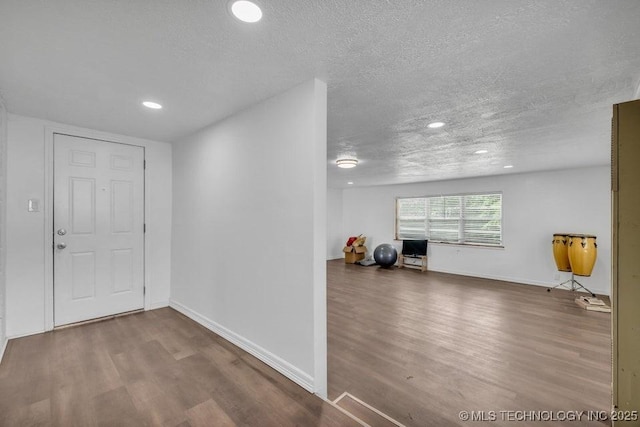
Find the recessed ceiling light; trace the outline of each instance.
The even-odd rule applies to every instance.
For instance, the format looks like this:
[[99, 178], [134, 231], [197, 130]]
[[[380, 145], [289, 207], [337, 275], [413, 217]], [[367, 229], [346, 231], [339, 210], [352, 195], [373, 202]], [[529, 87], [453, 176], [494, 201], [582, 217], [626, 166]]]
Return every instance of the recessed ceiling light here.
[[234, 16], [238, 19], [244, 22], [250, 23], [254, 23], [260, 21], [262, 17], [262, 12], [259, 6], [254, 3], [250, 1], [243, 0], [239, 0], [234, 2], [231, 6], [231, 10]]
[[442, 127], [446, 124], [442, 122], [434, 122], [429, 124], [428, 123], [427, 127], [433, 129]]
[[505, 169], [509, 169], [515, 167], [512, 165], [505, 165], [504, 167]]
[[162, 105], [155, 102], [149, 101], [145, 101], [141, 103], [146, 107], [152, 109], [161, 109], [163, 108]]
[[351, 168], [356, 167], [359, 163], [357, 159], [353, 158], [343, 158], [336, 160], [337, 167], [344, 168]]
[[483, 150], [478, 150], [474, 153], [477, 154], [484, 154], [488, 153], [488, 150], [487, 150], [481, 149]]
[[350, 181], [346, 183], [349, 185], [353, 185], [355, 183], [351, 181]]

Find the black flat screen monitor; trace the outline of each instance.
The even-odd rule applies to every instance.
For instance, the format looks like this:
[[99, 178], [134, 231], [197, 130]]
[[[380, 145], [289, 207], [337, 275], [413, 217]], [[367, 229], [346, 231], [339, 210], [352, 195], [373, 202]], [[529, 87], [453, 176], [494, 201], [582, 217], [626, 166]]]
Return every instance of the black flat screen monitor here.
[[403, 240], [402, 254], [408, 256], [427, 256], [427, 246], [428, 240]]

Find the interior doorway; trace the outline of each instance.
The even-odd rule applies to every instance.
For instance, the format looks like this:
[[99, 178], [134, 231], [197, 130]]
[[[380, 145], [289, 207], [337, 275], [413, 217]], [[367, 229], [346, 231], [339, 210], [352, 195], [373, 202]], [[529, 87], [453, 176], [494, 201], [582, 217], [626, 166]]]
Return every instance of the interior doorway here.
[[54, 169], [53, 178], [53, 252], [54, 290], [54, 327], [144, 308], [144, 148], [135, 146], [55, 133], [53, 140]]

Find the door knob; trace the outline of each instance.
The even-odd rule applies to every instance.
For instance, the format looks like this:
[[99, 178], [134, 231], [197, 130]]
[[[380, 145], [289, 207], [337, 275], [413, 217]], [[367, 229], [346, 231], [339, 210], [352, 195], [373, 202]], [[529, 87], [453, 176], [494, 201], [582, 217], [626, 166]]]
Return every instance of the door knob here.
[[58, 245], [57, 243], [57, 248], [63, 250], [61, 249], [65, 249], [67, 247], [66, 243], [59, 243]]
[[63, 228], [61, 228], [57, 230], [57, 234], [61, 236], [62, 236], [66, 235], [67, 231]]

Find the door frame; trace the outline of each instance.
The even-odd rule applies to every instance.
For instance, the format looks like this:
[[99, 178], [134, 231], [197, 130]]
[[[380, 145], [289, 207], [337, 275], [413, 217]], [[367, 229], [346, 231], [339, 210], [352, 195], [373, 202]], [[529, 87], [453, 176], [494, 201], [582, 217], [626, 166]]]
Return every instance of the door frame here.
[[[54, 230], [53, 202], [54, 198], [54, 135], [58, 134], [113, 143], [142, 147], [144, 151], [145, 161], [146, 163], [146, 147], [144, 143], [136, 138], [117, 135], [96, 131], [60, 126], [45, 126], [45, 160], [44, 164], [45, 182], [45, 190], [42, 208], [44, 219], [44, 268], [45, 278], [44, 307], [45, 331], [54, 330], [54, 240], [53, 236]], [[145, 232], [143, 236], [143, 268], [144, 304], [143, 308], [145, 311], [151, 309], [150, 292], [147, 292], [149, 285], [149, 278], [147, 266], [147, 241]], [[148, 181], [147, 170], [145, 167], [143, 177], [144, 196], [143, 219], [144, 223], [150, 215], [148, 211], [150, 204], [148, 198], [149, 193], [147, 189]]]

